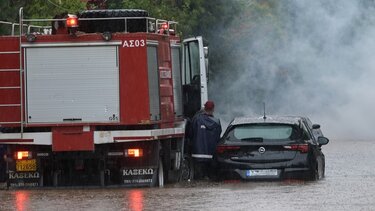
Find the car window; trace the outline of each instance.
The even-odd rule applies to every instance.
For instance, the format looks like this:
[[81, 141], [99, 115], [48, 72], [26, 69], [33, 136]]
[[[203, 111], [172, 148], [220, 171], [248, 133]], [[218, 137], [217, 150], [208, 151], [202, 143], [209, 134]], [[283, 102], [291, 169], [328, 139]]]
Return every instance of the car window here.
[[321, 133], [321, 129], [313, 129], [313, 125], [309, 118], [304, 119], [306, 120], [306, 123], [310, 131], [311, 129], [313, 138], [317, 140], [319, 138], [317, 137], [323, 136], [322, 131]]
[[258, 140], [266, 141], [283, 140], [288, 139], [292, 139], [296, 138], [299, 134], [297, 130], [293, 125], [281, 124], [246, 124], [244, 125], [239, 125], [233, 128], [228, 134], [229, 139], [236, 141], [260, 141]]
[[307, 118], [305, 119], [308, 126], [308, 128], [312, 129], [312, 125], [313, 125], [309, 118]]
[[312, 136], [311, 135], [309, 131], [310, 131], [303, 122], [302, 124], [303, 130], [303, 138], [304, 140], [308, 140], [311, 139]]

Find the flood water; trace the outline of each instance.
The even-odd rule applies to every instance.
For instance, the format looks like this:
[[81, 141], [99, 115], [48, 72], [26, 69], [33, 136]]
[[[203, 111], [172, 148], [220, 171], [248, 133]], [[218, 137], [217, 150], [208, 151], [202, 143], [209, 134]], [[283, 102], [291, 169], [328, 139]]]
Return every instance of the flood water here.
[[351, 140], [333, 140], [322, 149], [326, 156], [326, 178], [317, 182], [290, 181], [256, 182], [248, 182], [228, 181], [219, 183], [207, 181], [191, 182], [169, 185], [163, 188], [150, 188], [128, 189], [121, 188], [111, 189], [62, 189], [54, 190], [50, 189], [44, 190], [0, 190], [0, 210], [128, 210], [138, 211], [143, 210], [300, 210], [304, 209], [329, 210], [375, 210], [375, 141]]

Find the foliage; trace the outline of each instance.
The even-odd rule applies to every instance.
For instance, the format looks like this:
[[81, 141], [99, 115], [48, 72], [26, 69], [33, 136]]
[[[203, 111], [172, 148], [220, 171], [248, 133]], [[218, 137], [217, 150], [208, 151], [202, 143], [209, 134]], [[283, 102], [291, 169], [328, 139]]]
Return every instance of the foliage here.
[[[17, 3], [13, 3], [13, 1], [3, 0], [1, 0], [0, 3], [0, 21], [15, 22], [17, 21], [18, 13], [18, 9], [17, 9], [19, 5]], [[9, 34], [10, 32], [11, 27], [10, 25], [6, 25], [0, 24], [0, 34]]]
[[199, 35], [208, 35], [210, 30], [215, 27], [216, 23], [222, 22], [226, 23], [233, 18], [237, 11], [240, 7], [237, 1], [233, 1], [229, 5], [227, 0], [205, 1], [207, 0], [122, 0], [109, 0], [108, 4], [110, 8], [133, 8], [144, 9], [148, 11], [152, 17], [170, 20], [174, 20], [179, 22], [179, 27], [178, 29], [182, 35], [186, 36]]
[[[79, 0], [0, 0], [0, 20], [11, 22], [18, 22], [19, 7], [24, 7], [24, 17], [29, 19], [32, 18], [51, 18], [58, 14], [65, 12], [74, 13], [85, 8], [85, 4]], [[0, 25], [0, 34], [9, 34], [10, 27], [5, 27], [4, 25]], [[42, 25], [47, 23], [38, 23], [38, 25]]]
[[30, 18], [51, 18], [55, 16], [56, 14], [60, 14], [66, 12], [73, 14], [77, 13], [80, 10], [84, 9], [86, 4], [79, 0], [26, 0], [27, 3], [24, 4], [24, 13], [25, 17]]
[[[277, 17], [277, 0], [217, 0], [213, 1], [201, 0], [107, 0], [107, 6], [111, 9], [125, 8], [142, 9], [148, 10], [151, 16], [156, 18], [179, 21], [177, 30], [182, 37], [196, 36], [201, 35], [210, 42], [210, 52], [212, 72], [221, 71], [226, 66], [233, 68], [233, 60], [227, 55], [246, 55], [242, 53], [234, 52], [233, 49], [237, 51], [247, 51], [247, 49], [236, 48], [237, 42], [232, 41], [236, 39], [247, 41], [251, 39], [259, 33], [252, 33], [257, 26], [268, 22], [269, 30], [273, 31], [279, 25]], [[28, 18], [51, 18], [55, 15], [64, 12], [75, 13], [80, 10], [85, 9], [85, 4], [80, 0], [2, 0], [0, 3], [0, 20], [17, 21], [18, 8], [24, 6], [24, 16]], [[274, 42], [267, 43], [266, 48], [274, 48], [281, 33], [281, 31], [277, 33], [272, 33], [275, 37]]]
[[[203, 0], [107, 0], [107, 4], [108, 8], [115, 9], [123, 8], [144, 9], [148, 11], [152, 17], [163, 19], [179, 21], [179, 26], [178, 30], [183, 36], [200, 35], [209, 36], [217, 25], [228, 24], [236, 15], [241, 7], [241, 0], [234, 0], [230, 1], [224, 0], [209, 1]], [[80, 0], [2, 0], [0, 3], [0, 20], [17, 21], [18, 11], [18, 7], [24, 7], [24, 16], [28, 18], [51, 18], [55, 15], [65, 12], [74, 13], [85, 8], [85, 4]]]
[[[204, 10], [202, 7], [202, 3], [205, 0], [185, 0], [180, 2], [167, 0], [152, 0], [154, 1], [146, 0], [123, 0], [120, 6], [123, 8], [135, 8], [147, 10], [150, 14], [150, 16], [161, 19], [174, 20], [179, 22], [179, 30], [184, 34], [192, 32], [196, 26], [197, 20]], [[118, 2], [115, 6], [119, 6]]]

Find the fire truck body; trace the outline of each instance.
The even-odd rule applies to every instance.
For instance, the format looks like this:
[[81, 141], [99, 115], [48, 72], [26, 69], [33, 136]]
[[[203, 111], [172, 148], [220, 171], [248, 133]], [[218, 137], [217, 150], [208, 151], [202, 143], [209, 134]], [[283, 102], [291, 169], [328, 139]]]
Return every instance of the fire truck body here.
[[[6, 175], [8, 187], [77, 186], [93, 185], [98, 186], [120, 185], [125, 186], [148, 186], [163, 185], [164, 181], [176, 181], [180, 178], [184, 147], [186, 116], [192, 116], [207, 98], [207, 91], [204, 46], [201, 37], [191, 38], [182, 43], [179, 37], [170, 33], [170, 29], [145, 31], [130, 33], [126, 32], [82, 33], [79, 28], [66, 28], [64, 33], [50, 35], [22, 33], [24, 18], [20, 9], [20, 36], [0, 36], [0, 145], [3, 149], [3, 167], [0, 174]], [[161, 25], [155, 20], [156, 26]], [[121, 19], [127, 22], [126, 17]]]

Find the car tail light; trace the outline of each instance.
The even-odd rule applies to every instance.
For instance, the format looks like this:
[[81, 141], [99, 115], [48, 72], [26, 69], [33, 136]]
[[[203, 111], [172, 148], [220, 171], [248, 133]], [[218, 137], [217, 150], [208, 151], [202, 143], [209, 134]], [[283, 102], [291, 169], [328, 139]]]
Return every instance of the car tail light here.
[[294, 144], [292, 145], [284, 146], [285, 150], [286, 149], [297, 151], [300, 151], [302, 153], [307, 153], [309, 149], [309, 148], [308, 144]]
[[131, 149], [125, 149], [125, 154], [124, 152], [125, 157], [142, 157], [143, 155], [143, 149], [137, 148], [133, 148]]
[[228, 151], [232, 151], [239, 150], [240, 148], [240, 146], [233, 146], [219, 145], [218, 147], [217, 145], [216, 152], [219, 154], [221, 154]]
[[17, 160], [21, 160], [25, 158], [31, 158], [32, 153], [28, 151], [18, 151], [15, 153], [15, 157]]

